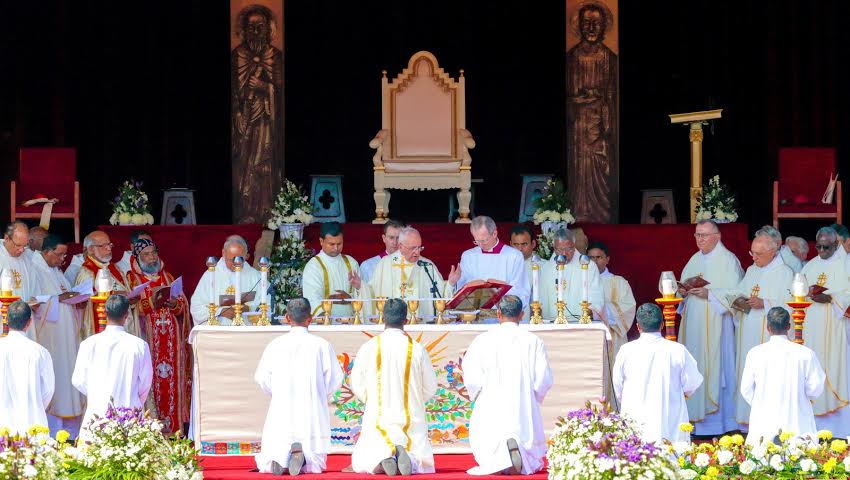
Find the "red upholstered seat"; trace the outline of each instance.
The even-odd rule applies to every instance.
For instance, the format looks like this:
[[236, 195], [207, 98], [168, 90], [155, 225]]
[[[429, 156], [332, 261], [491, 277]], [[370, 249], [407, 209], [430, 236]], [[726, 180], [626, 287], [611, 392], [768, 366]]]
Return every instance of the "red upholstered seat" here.
[[773, 223], [776, 228], [780, 218], [804, 218], [835, 219], [836, 223], [841, 223], [842, 198], [841, 181], [837, 182], [832, 204], [820, 203], [831, 176], [837, 174], [835, 148], [818, 147], [791, 147], [779, 149], [779, 179], [774, 181], [773, 202]]
[[59, 203], [54, 204], [51, 217], [73, 219], [75, 223], [75, 241], [79, 243], [79, 185], [76, 179], [76, 148], [35, 147], [37, 148], [20, 148], [19, 180], [11, 182], [11, 219], [32, 218], [40, 218], [43, 204], [28, 206], [21, 205], [28, 200], [42, 197], [50, 199], [57, 198]]

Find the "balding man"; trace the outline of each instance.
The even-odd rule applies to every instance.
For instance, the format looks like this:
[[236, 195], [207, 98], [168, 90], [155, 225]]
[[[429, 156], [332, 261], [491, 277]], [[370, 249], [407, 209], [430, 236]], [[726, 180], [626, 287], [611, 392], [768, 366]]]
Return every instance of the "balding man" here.
[[[788, 308], [786, 302], [790, 300], [789, 287], [793, 280], [794, 273], [779, 255], [774, 237], [764, 232], [757, 233], [749, 252], [754, 262], [748, 269], [738, 286], [725, 295], [719, 296], [719, 300], [734, 316], [735, 323], [737, 379], [739, 379], [744, 366], [744, 362], [750, 349], [769, 340], [771, 334], [767, 328], [767, 313], [772, 307]], [[749, 422], [750, 414], [750, 405], [738, 391], [735, 396], [735, 418], [738, 423], [745, 424]]]
[[[87, 281], [92, 281], [92, 291], [96, 295], [96, 278], [99, 271], [104, 270], [111, 282], [111, 292], [130, 292], [124, 275], [113, 262], [113, 245], [108, 235], [102, 231], [94, 231], [85, 237], [83, 242], [85, 257], [74, 282], [75, 287]], [[100, 331], [100, 327], [95, 319], [93, 302], [89, 301], [83, 312], [80, 336], [83, 340]], [[136, 336], [141, 336], [141, 330], [134, 309], [131, 309], [125, 327], [127, 332]], [[137, 298], [130, 303], [134, 304]]]
[[758, 230], [755, 234], [756, 237], [761, 236], [765, 236], [771, 239], [775, 242], [777, 250], [781, 259], [795, 274], [802, 270], [803, 265], [799, 258], [794, 255], [789, 249], [784, 247], [781, 233], [777, 229], [770, 225], [765, 225]]
[[850, 398], [850, 370], [848, 352], [848, 321], [842, 317], [850, 302], [850, 284], [845, 266], [846, 255], [843, 251], [835, 230], [830, 227], [824, 227], [819, 230], [816, 237], [816, 248], [819, 255], [809, 261], [802, 271], [810, 285], [817, 284], [827, 289], [822, 293], [809, 292], [813, 303], [806, 311], [806, 319], [803, 332], [804, 344], [815, 351], [827, 377], [827, 387], [813, 404], [818, 429], [829, 429], [838, 438], [850, 436], [850, 408], [847, 403]]
[[[243, 257], [243, 265], [240, 277], [240, 290], [243, 295], [250, 292], [256, 292], [253, 300], [246, 302], [242, 312], [256, 311], [260, 300], [258, 289], [260, 280], [260, 272], [253, 268], [249, 263], [250, 253], [247, 243], [241, 236], [233, 235], [227, 238], [224, 244], [214, 273], [207, 271], [203, 274], [191, 298], [191, 312], [194, 324], [199, 325], [208, 323], [210, 315], [208, 304], [212, 303], [219, 305], [220, 295], [235, 295], [235, 285], [234, 258]], [[232, 307], [225, 307], [219, 312], [217, 318], [220, 325], [230, 326], [236, 313]], [[245, 326], [250, 326], [251, 322], [244, 317]], [[215, 291], [212, 290], [211, 282], [214, 277]]]
[[696, 225], [694, 234], [699, 251], [692, 256], [679, 277], [682, 282], [699, 277], [710, 283], [704, 287], [685, 289], [678, 291], [684, 298], [680, 308], [682, 316], [678, 339], [694, 357], [705, 382], [688, 400], [688, 410], [697, 435], [717, 435], [740, 428], [735, 420], [734, 404], [736, 377], [733, 316], [719, 302], [721, 297], [713, 291], [724, 292], [737, 286], [742, 278], [743, 272], [736, 256], [723, 245], [718, 225], [709, 219]]
[[44, 239], [48, 234], [47, 230], [40, 226], [35, 226], [29, 229], [29, 237], [28, 246], [26, 252], [27, 255], [31, 256], [41, 251], [42, 243]]
[[[559, 259], [565, 262], [563, 277], [564, 300], [566, 305], [565, 310], [565, 316], [569, 322], [577, 323], [582, 313], [581, 304], [583, 300], [583, 279], [584, 275], [580, 260], [582, 256], [575, 246], [576, 239], [574, 230], [560, 229], [556, 233], [553, 242], [554, 256], [542, 265], [540, 277], [540, 300], [544, 319], [548, 322], [554, 321], [558, 313], [556, 308], [559, 276], [557, 267]], [[588, 284], [587, 293], [592, 317], [598, 319], [602, 318], [605, 305], [605, 298], [599, 270], [586, 256], [588, 264], [587, 272]]]
[[[31, 256], [25, 253], [29, 242], [29, 230], [26, 224], [18, 220], [7, 225], [4, 233], [3, 246], [0, 250], [0, 274], [5, 268], [12, 276], [12, 290], [14, 295], [25, 301], [29, 301], [34, 297], [41, 294], [38, 284], [37, 276], [33, 265]], [[36, 340], [35, 329], [29, 327], [25, 334], [32, 340]]]

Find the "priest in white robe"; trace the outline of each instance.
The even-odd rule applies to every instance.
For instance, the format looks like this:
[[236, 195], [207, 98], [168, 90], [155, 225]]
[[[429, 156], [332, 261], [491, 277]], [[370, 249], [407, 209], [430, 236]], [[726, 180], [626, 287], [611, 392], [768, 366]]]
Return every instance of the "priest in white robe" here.
[[54, 376], [52, 359], [46, 349], [28, 338], [24, 332], [31, 322], [31, 309], [26, 302], [19, 300], [10, 305], [8, 311], [9, 334], [0, 339], [0, 428], [8, 427], [11, 432], [26, 434], [28, 428], [34, 425], [47, 426], [46, 410], [54, 393]]
[[[460, 271], [452, 267], [447, 282], [430, 259], [420, 256], [423, 248], [421, 234], [414, 228], [405, 226], [400, 232], [398, 239], [398, 251], [381, 260], [370, 282], [365, 284], [364, 296], [371, 298], [384, 297], [389, 298], [416, 299], [420, 300], [417, 316], [429, 319], [435, 316], [434, 302], [427, 299], [452, 297], [455, 285], [460, 277]], [[354, 278], [354, 288], [361, 289], [361, 279]], [[429, 277], [429, 272], [436, 284], [436, 294], [432, 291], [433, 285]]]
[[80, 346], [71, 382], [82, 394], [87, 396], [87, 405], [82, 425], [81, 438], [85, 438], [85, 432], [95, 415], [100, 417], [104, 416], [110, 404], [114, 407], [133, 408], [142, 408], [150, 391], [153, 374], [151, 356], [147, 343], [126, 331], [124, 325], [129, 315], [130, 305], [126, 296], [114, 294], [106, 300], [105, 307], [108, 323], [103, 331], [84, 340]]
[[48, 231], [44, 227], [40, 226], [34, 226], [29, 229], [29, 237], [27, 250], [28, 254], [33, 255], [41, 251], [42, 245], [44, 238], [48, 235]]
[[848, 331], [850, 320], [843, 316], [850, 303], [850, 283], [845, 265], [846, 255], [841, 247], [834, 229], [825, 227], [818, 231], [815, 245], [819, 254], [808, 262], [802, 271], [810, 285], [819, 285], [827, 289], [821, 294], [809, 294], [813, 304], [807, 309], [803, 332], [804, 344], [815, 352], [826, 375], [826, 387], [821, 395], [815, 400], [813, 406], [818, 430], [831, 430], [836, 438], [850, 436], [850, 412], [848, 390], [850, 383], [850, 355], [848, 355]]
[[321, 252], [307, 262], [302, 275], [302, 287], [303, 295], [309, 300], [313, 310], [313, 316], [322, 313], [322, 300], [329, 299], [334, 300], [330, 317], [353, 317], [353, 311], [349, 300], [361, 296], [359, 291], [351, 282], [360, 275], [358, 262], [352, 257], [343, 253], [344, 236], [341, 224], [337, 222], [328, 222], [322, 224], [320, 231], [320, 240]]
[[[0, 250], [0, 273], [7, 269], [12, 277], [12, 290], [14, 294], [24, 301], [28, 302], [41, 293], [32, 262], [32, 257], [25, 254], [29, 239], [29, 229], [25, 223], [17, 221], [8, 224], [4, 233], [3, 246]], [[29, 339], [36, 340], [36, 330], [31, 326], [25, 333]]]
[[[785, 240], [785, 244], [782, 248], [782, 252], [789, 252], [799, 259], [801, 262], [802, 267], [807, 263], [809, 250], [808, 243], [805, 239], [795, 236], [788, 236]], [[787, 253], [782, 253], [784, 258]]]
[[617, 355], [613, 370], [613, 382], [616, 396], [620, 402], [621, 414], [631, 416], [641, 427], [643, 440], [647, 442], [666, 440], [673, 442], [690, 440], [689, 433], [680, 431], [679, 425], [690, 421], [685, 398], [699, 388], [703, 380], [694, 358], [681, 344], [667, 340], [659, 333], [663, 323], [661, 309], [654, 304], [643, 304], [637, 310], [637, 321], [641, 334], [639, 338], [622, 346]]
[[825, 374], [814, 351], [804, 346], [794, 343], [788, 339], [791, 322], [789, 313], [783, 307], [772, 307], [767, 314], [767, 327], [770, 333], [769, 342], [753, 347], [747, 354], [740, 386], [741, 395], [752, 407], [749, 419], [749, 431], [746, 443], [752, 445], [773, 441], [780, 431], [791, 432], [798, 436], [818, 436], [812, 403], [824, 390]]
[[544, 321], [551, 324], [556, 318], [557, 314], [558, 286], [559, 276], [558, 265], [559, 257], [565, 261], [562, 283], [562, 287], [564, 291], [565, 313], [568, 322], [577, 323], [582, 313], [581, 304], [585, 290], [583, 285], [586, 275], [587, 281], [587, 298], [590, 305], [591, 315], [595, 318], [601, 318], [605, 307], [605, 298], [599, 270], [595, 266], [590, 264], [589, 258], [585, 257], [588, 268], [582, 269], [581, 259], [582, 255], [575, 249], [575, 232], [570, 230], [562, 229], [555, 234], [553, 244], [554, 256], [542, 265], [540, 277], [540, 299]]
[[501, 299], [497, 314], [500, 325], [473, 339], [462, 360], [463, 378], [469, 395], [476, 403], [470, 419], [469, 443], [478, 466], [466, 472], [472, 475], [483, 475], [499, 473], [531, 475], [543, 468], [547, 447], [545, 432], [540, 412], [540, 406], [553, 383], [553, 379], [544, 342], [537, 336], [519, 326], [523, 313], [523, 306], [518, 296], [506, 295]]
[[529, 279], [525, 272], [523, 255], [517, 250], [505, 244], [499, 240], [496, 225], [492, 218], [485, 216], [477, 216], [472, 221], [470, 229], [475, 247], [462, 253], [460, 265], [461, 275], [456, 288], [460, 289], [467, 283], [474, 280], [484, 280], [495, 279], [509, 284], [513, 287], [506, 293], [518, 296], [524, 304], [528, 304], [530, 293]]
[[514, 248], [522, 253], [524, 260], [524, 267], [528, 281], [529, 289], [529, 298], [533, 298], [533, 278], [532, 267], [534, 263], [542, 264], [542, 260], [535, 252], [537, 246], [537, 242], [531, 229], [525, 224], [519, 224], [512, 229], [510, 235], [510, 245]]
[[383, 233], [381, 237], [384, 247], [384, 251], [379, 254], [364, 261], [360, 265], [360, 278], [367, 283], [371, 280], [379, 262], [385, 257], [394, 254], [398, 249], [399, 233], [405, 227], [401, 222], [394, 220], [388, 220], [383, 226]]
[[774, 242], [782, 260], [795, 274], [802, 270], [803, 265], [799, 258], [795, 256], [792, 251], [783, 245], [783, 241], [781, 233], [777, 229], [770, 225], [765, 225], [755, 232], [755, 237], [764, 236], [768, 237]]
[[128, 272], [132, 270], [133, 266], [132, 264], [133, 258], [133, 246], [141, 239], [146, 239], [153, 242], [152, 236], [146, 230], [134, 230], [130, 235], [129, 245], [130, 249], [123, 252], [121, 259], [116, 264], [119, 270], [126, 276]]
[[[794, 273], [779, 255], [774, 239], [767, 235], [757, 234], [752, 243], [750, 252], [753, 262], [736, 288], [732, 289], [725, 295], [719, 295], [718, 299], [734, 316], [736, 344], [736, 379], [740, 381], [747, 355], [752, 348], [768, 341], [772, 334], [768, 331], [767, 312], [774, 307], [790, 309], [786, 303], [791, 300], [789, 292]], [[735, 395], [735, 417], [738, 424], [747, 425], [750, 417], [750, 404], [743, 396], [739, 388]]]
[[344, 375], [332, 346], [324, 339], [309, 333], [307, 328], [312, 321], [310, 303], [304, 298], [295, 298], [288, 301], [285, 317], [291, 328], [290, 333], [276, 338], [265, 348], [253, 378], [262, 390], [272, 396], [263, 430], [261, 451], [256, 457], [256, 464], [261, 473], [283, 474], [284, 466], [290, 475], [302, 473], [322, 473], [326, 467], [326, 460], [330, 447], [330, 429], [328, 404], [333, 395], [341, 385]]
[[391, 299], [386, 302], [384, 310], [385, 326], [384, 332], [372, 338], [358, 350], [350, 376], [351, 391], [365, 404], [360, 435], [354, 447], [351, 459], [353, 470], [358, 473], [379, 473], [408, 475], [412, 473], [434, 473], [435, 469], [424, 403], [436, 393], [437, 380], [428, 351], [403, 331], [407, 312], [406, 303], [399, 299]]
[[34, 322], [39, 344], [46, 348], [52, 358], [55, 377], [55, 391], [51, 402], [48, 407], [48, 425], [53, 436], [60, 430], [67, 430], [73, 438], [77, 438], [84, 410], [84, 400], [81, 395], [73, 386], [71, 381], [80, 341], [79, 335], [81, 311], [73, 305], [64, 304], [60, 300], [76, 295], [71, 291], [71, 286], [59, 268], [67, 254], [67, 245], [56, 234], [51, 234], [43, 239], [41, 251], [32, 256], [42, 295], [48, 297], [35, 316]]
[[[232, 235], [227, 238], [222, 249], [222, 257], [218, 260], [214, 273], [207, 271], [201, 277], [191, 298], [191, 304], [190, 308], [194, 324], [199, 325], [208, 323], [210, 315], [209, 304], [220, 305], [220, 299], [222, 295], [235, 295], [236, 287], [236, 275], [233, 264], [234, 257], [243, 257], [243, 266], [239, 276], [239, 284], [242, 295], [251, 292], [255, 292], [254, 299], [244, 303], [243, 313], [256, 312], [260, 301], [259, 287], [261, 276], [260, 272], [253, 268], [249, 263], [250, 253], [247, 242], [240, 236]], [[235, 312], [232, 307], [219, 307], [217, 319], [220, 325], [225, 326], [231, 325]], [[244, 317], [244, 324], [249, 327], [252, 323], [248, 317]]]
[[722, 244], [720, 231], [716, 224], [711, 220], [698, 222], [695, 231], [695, 238], [699, 251], [691, 257], [680, 276], [680, 282], [699, 276], [710, 283], [705, 287], [679, 290], [684, 299], [680, 306], [681, 320], [678, 341], [684, 345], [695, 359], [705, 382], [688, 400], [688, 408], [691, 422], [695, 423], [694, 435], [717, 435], [740, 428], [735, 420], [734, 401], [736, 389], [736, 378], [734, 325], [731, 315], [713, 292], [717, 289], [722, 295], [738, 285], [743, 275], [739, 259]]

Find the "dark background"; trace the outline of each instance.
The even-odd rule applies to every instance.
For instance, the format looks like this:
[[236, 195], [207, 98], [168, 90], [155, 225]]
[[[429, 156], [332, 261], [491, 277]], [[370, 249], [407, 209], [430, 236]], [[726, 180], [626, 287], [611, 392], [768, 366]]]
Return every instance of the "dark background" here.
[[[3, 186], [17, 175], [17, 151], [20, 146], [77, 146], [81, 188], [84, 232], [108, 220], [118, 184], [131, 176], [144, 181], [158, 222], [162, 188], [181, 185], [196, 189], [198, 223], [230, 223], [229, 13], [227, 3], [198, 0], [127, 2], [80, 0], [17, 2], [5, 0], [0, 21], [0, 155]], [[472, 151], [474, 177], [486, 180], [478, 192], [478, 211], [504, 221], [517, 218], [521, 173], [566, 173], [564, 98], [565, 7], [562, 1], [532, 3], [438, 0], [425, 2], [312, 0], [285, 2], [286, 176], [308, 188], [310, 173], [342, 173], [348, 221], [368, 221], [373, 217], [371, 154], [368, 143], [380, 127], [380, 71], [396, 75], [416, 50], [430, 50], [453, 77], [463, 67], [467, 81], [467, 125], [479, 145]], [[718, 1], [710, 0], [619, 1], [621, 223], [639, 223], [641, 188], [675, 188], [678, 221], [688, 221], [689, 151], [686, 126], [670, 125], [667, 114], [724, 107], [723, 117], [705, 137], [704, 179], [717, 173], [737, 191], [742, 221], [754, 226], [770, 222], [771, 183], [776, 173], [777, 149], [782, 146], [837, 146], [840, 166], [849, 165], [850, 103], [848, 61], [850, 2], [839, 0]], [[393, 193], [392, 215], [418, 221], [446, 221], [446, 192]], [[789, 224], [786, 233], [813, 234], [818, 222]], [[8, 218], [8, 187], [0, 195], [0, 217]]]

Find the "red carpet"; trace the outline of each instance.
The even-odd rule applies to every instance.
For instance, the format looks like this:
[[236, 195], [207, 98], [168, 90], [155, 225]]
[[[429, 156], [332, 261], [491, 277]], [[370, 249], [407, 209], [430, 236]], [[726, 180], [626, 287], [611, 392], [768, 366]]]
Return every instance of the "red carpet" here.
[[[210, 479], [221, 480], [261, 478], [277, 478], [270, 474], [261, 474], [257, 472], [253, 457], [249, 456], [203, 456], [201, 465], [204, 469], [204, 479]], [[464, 472], [475, 465], [473, 456], [468, 454], [435, 455], [436, 473], [428, 475], [417, 475], [413, 477], [420, 480], [435, 479], [445, 480], [468, 479], [501, 479], [510, 478], [503, 475], [494, 475], [475, 477], [469, 476]], [[348, 473], [341, 473], [342, 469], [350, 465], [350, 455], [328, 455], [328, 470], [322, 474], [310, 474], [300, 475], [296, 478], [322, 478], [329, 479], [344, 478], [348, 479], [363, 478], [385, 478], [385, 475], [372, 475]], [[547, 478], [547, 473], [543, 471], [533, 475], [520, 477], [527, 479], [542, 480]]]

